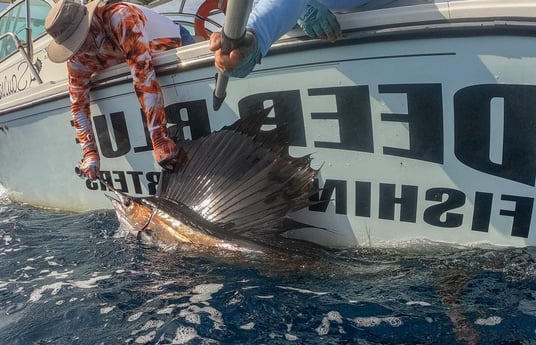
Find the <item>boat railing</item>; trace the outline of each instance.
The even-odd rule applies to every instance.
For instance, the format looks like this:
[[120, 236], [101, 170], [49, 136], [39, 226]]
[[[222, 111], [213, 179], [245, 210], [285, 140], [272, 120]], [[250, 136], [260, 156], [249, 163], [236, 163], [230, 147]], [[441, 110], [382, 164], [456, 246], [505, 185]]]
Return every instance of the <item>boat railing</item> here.
[[15, 34], [11, 32], [8, 32], [1, 35], [0, 36], [0, 41], [3, 39], [11, 38], [14, 42], [17, 48], [17, 51], [21, 54], [23, 58], [26, 62], [29, 67], [30, 71], [36, 80], [39, 84], [43, 83], [43, 82], [29, 55], [25, 48], [25, 47], [21, 40]]

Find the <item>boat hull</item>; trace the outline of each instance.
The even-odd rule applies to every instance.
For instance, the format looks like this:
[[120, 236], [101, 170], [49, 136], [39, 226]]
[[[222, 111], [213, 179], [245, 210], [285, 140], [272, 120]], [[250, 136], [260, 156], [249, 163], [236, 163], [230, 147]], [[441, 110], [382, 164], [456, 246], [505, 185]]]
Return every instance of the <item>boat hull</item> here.
[[[536, 244], [536, 224], [534, 211], [536, 148], [536, 53], [532, 37], [523, 35], [489, 34], [376, 40], [346, 39], [335, 45], [303, 42], [283, 43], [246, 79], [230, 79], [227, 98], [219, 111], [212, 111], [213, 69], [210, 61], [202, 65], [173, 72], [163, 71], [158, 75], [163, 89], [170, 132], [184, 139], [194, 139], [219, 129], [254, 110], [274, 106], [265, 129], [283, 125], [288, 129], [291, 154], [297, 156], [312, 154], [314, 167], [320, 169], [317, 185], [323, 189], [316, 198], [331, 201], [296, 213], [296, 219], [330, 230], [308, 232], [307, 239], [324, 245], [340, 247], [397, 245], [424, 240], [472, 245], [529, 246]], [[0, 117], [0, 183], [10, 191], [13, 200], [42, 206], [81, 211], [111, 207], [101, 183], [86, 181], [76, 176], [73, 169], [82, 156], [70, 120], [69, 99], [64, 89], [51, 100], [20, 109], [14, 108]], [[128, 77], [110, 80], [103, 77], [92, 92], [91, 111], [101, 157], [102, 176], [117, 189], [135, 196], [154, 194], [158, 176], [142, 114]], [[303, 237], [306, 231], [295, 231], [292, 236]], [[125, 75], [124, 66], [113, 73]]]

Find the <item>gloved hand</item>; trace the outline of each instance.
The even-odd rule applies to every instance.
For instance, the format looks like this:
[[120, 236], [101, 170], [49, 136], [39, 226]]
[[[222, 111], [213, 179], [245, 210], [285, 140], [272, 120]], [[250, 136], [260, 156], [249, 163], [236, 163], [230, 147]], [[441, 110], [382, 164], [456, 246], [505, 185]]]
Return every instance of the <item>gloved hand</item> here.
[[82, 160], [79, 166], [79, 171], [80, 175], [89, 179], [90, 180], [97, 180], [100, 176], [100, 158], [98, 152], [93, 150], [94, 151], [89, 151], [85, 152]]
[[154, 155], [157, 162], [163, 169], [170, 171], [175, 171], [179, 168], [186, 163], [187, 158], [187, 154], [181, 146], [177, 146], [172, 139], [163, 136], [153, 141], [153, 145]]
[[245, 35], [241, 42], [238, 43], [237, 48], [233, 49], [229, 54], [223, 54], [221, 50], [221, 40], [222, 34], [219, 32], [213, 33], [210, 37], [210, 50], [215, 52], [215, 67], [226, 76], [241, 78], [245, 77], [252, 71], [256, 64], [260, 63], [261, 58], [261, 54], [256, 36], [254, 32], [250, 30], [247, 30]]
[[324, 5], [315, 0], [308, 0], [304, 12], [299, 18], [297, 22], [303, 31], [309, 36], [313, 38], [326, 38], [332, 42], [338, 39], [342, 34], [340, 25], [334, 14]]

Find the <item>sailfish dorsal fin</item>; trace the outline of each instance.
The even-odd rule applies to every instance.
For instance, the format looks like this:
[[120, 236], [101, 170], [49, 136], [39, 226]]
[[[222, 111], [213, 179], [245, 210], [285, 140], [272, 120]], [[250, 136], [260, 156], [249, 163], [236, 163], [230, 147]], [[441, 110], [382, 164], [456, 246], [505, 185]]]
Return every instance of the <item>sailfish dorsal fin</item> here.
[[270, 131], [260, 131], [261, 126], [271, 109], [268, 109], [239, 120], [231, 125], [200, 139], [178, 143], [184, 147], [188, 157], [187, 163], [175, 172], [162, 171], [157, 197], [173, 200], [185, 205], [209, 222], [221, 224], [229, 231], [251, 237], [280, 233], [296, 227], [299, 223], [289, 221], [288, 214], [308, 206], [310, 197], [314, 192], [313, 180], [317, 172], [310, 167], [311, 156], [295, 158], [288, 155], [288, 145], [281, 127]]

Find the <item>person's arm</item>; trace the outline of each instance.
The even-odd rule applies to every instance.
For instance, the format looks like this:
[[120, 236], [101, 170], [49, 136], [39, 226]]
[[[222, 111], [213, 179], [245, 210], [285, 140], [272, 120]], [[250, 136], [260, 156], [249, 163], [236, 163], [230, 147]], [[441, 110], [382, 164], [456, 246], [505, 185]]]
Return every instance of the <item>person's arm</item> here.
[[79, 62], [68, 61], [67, 65], [69, 80], [69, 91], [71, 102], [71, 112], [77, 139], [82, 148], [83, 156], [79, 168], [82, 175], [92, 180], [98, 178], [100, 174], [100, 159], [94, 135], [90, 113], [89, 83], [92, 72], [84, 65]]
[[145, 26], [146, 18], [140, 10], [133, 6], [125, 6], [113, 14], [110, 18], [113, 34], [124, 53], [133, 79], [133, 86], [145, 116], [153, 147], [155, 159], [164, 169], [173, 170], [177, 162], [178, 150], [174, 142], [168, 136], [163, 95], [155, 73], [150, 42], [147, 36]]
[[[240, 46], [227, 55], [221, 52], [221, 33], [213, 33], [210, 38], [210, 49], [215, 52], [215, 67], [226, 75], [243, 78], [249, 74], [262, 57], [266, 55], [271, 45], [283, 35], [294, 27], [297, 23], [308, 36], [315, 38], [325, 38], [331, 41], [337, 40], [341, 35], [341, 28], [334, 14], [329, 10], [328, 6], [339, 6], [335, 0], [325, 0], [326, 4], [315, 0], [259, 0], [254, 6], [248, 21], [246, 37]], [[344, 0], [346, 5], [365, 4], [368, 0]]]
[[297, 22], [301, 29], [309, 36], [313, 38], [324, 38], [332, 42], [333, 42], [342, 36], [342, 33], [339, 22], [335, 16], [326, 5], [316, 0], [308, 0], [304, 10], [298, 18]]
[[272, 44], [295, 26], [298, 18], [304, 11], [307, 1], [305, 0], [259, 0], [253, 8], [247, 23], [246, 27], [251, 30], [256, 34], [261, 55], [265, 56]]
[[260, 0], [255, 2], [246, 27], [246, 36], [237, 49], [235, 49], [228, 54], [221, 53], [221, 32], [213, 33], [210, 38], [210, 50], [215, 51], [215, 67], [221, 72], [229, 76], [242, 78], [247, 76], [253, 69], [256, 64], [260, 62], [261, 57], [265, 56], [272, 44], [284, 34], [294, 27], [299, 16], [303, 11], [305, 6], [306, 0]]
[[293, 28], [297, 22], [307, 35], [314, 38], [324, 37], [332, 41], [336, 40], [341, 35], [339, 23], [331, 11], [355, 8], [368, 3], [369, 0], [294, 0], [290, 1], [274, 0], [259, 0], [253, 9], [248, 21], [247, 27], [256, 33], [261, 54], [265, 56], [271, 45], [282, 36]]

